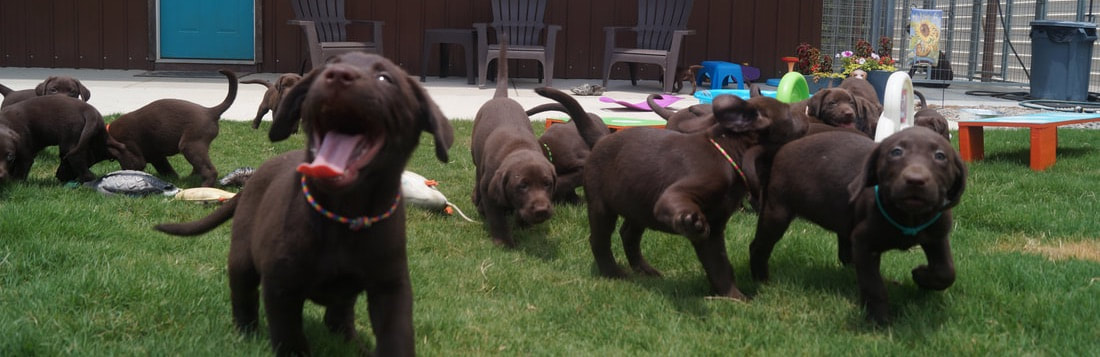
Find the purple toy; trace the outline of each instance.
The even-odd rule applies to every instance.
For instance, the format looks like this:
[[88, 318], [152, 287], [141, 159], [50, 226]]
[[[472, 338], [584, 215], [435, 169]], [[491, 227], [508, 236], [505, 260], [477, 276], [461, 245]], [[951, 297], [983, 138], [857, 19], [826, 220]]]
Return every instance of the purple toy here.
[[[620, 101], [606, 96], [602, 96], [598, 99], [602, 102], [618, 104], [630, 109], [645, 111], [652, 111], [647, 102], [645, 101], [635, 103]], [[668, 95], [659, 95], [655, 100], [656, 103], [662, 107], [666, 107], [682, 99], [680, 97]]]

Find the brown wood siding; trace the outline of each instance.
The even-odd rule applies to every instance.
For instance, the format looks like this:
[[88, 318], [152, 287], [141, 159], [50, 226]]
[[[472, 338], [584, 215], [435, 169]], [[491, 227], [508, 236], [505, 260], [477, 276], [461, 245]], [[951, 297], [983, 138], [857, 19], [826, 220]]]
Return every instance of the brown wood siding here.
[[152, 64], [147, 58], [149, 42], [148, 0], [62, 0], [46, 1], [0, 0], [0, 66], [15, 67], [140, 69], [152, 69]]
[[[11, 67], [106, 68], [115, 69], [152, 69], [155, 48], [150, 7], [156, 0], [62, 0], [46, 1], [0, 0], [0, 66]], [[682, 63], [696, 63], [706, 60], [723, 60], [760, 67], [763, 77], [777, 77], [785, 68], [779, 57], [791, 55], [799, 42], [819, 43], [821, 31], [822, 1], [779, 0], [696, 0], [689, 22], [696, 34], [685, 39]], [[473, 22], [491, 22], [489, 1], [483, 0], [409, 0], [395, 1], [362, 0], [347, 2], [349, 18], [384, 20], [384, 54], [414, 74], [439, 75], [438, 49], [432, 49], [427, 69], [419, 68], [424, 28], [468, 28]], [[562, 26], [557, 45], [555, 78], [600, 78], [603, 64], [604, 26], [632, 26], [637, 15], [636, 0], [591, 1], [587, 0], [550, 0], [547, 11], [547, 23]], [[302, 68], [305, 49], [300, 29], [286, 23], [294, 14], [286, 0], [261, 0], [259, 7], [259, 46], [261, 53], [255, 70], [267, 72], [297, 72]], [[463, 75], [466, 62], [460, 50], [450, 52], [449, 63], [452, 75]], [[518, 76], [533, 77], [538, 71], [533, 61], [515, 61], [512, 67]], [[611, 78], [626, 78], [625, 64], [616, 64]], [[642, 66], [640, 73], [647, 78], [655, 78], [656, 66]], [[349, 31], [354, 36], [366, 35], [369, 29], [353, 26]]]

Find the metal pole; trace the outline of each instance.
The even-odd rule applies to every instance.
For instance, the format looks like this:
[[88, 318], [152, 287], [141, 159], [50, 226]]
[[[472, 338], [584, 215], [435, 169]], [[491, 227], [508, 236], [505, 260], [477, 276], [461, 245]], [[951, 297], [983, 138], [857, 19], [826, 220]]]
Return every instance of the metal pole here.
[[1012, 25], [1013, 13], [1013, 0], [1006, 0], [1003, 10], [1004, 27], [1006, 31], [1001, 31], [1004, 36], [1002, 43], [1002, 51], [1000, 69], [1001, 67], [1000, 74], [1003, 80], [1007, 81], [1008, 55], [1009, 57], [1009, 44]]
[[[908, 51], [908, 46], [910, 39], [910, 31], [913, 31], [908, 27], [911, 27], [911, 11], [910, 16], [905, 19], [907, 26], [903, 27], [907, 30], [903, 30], [901, 36], [901, 40], [899, 46], [899, 53], [897, 57], [899, 63], [906, 63], [907, 59]], [[903, 0], [902, 8], [906, 10], [910, 9], [911, 4], [910, 0]]]
[[1078, 0], [1077, 3], [1077, 10], [1076, 14], [1075, 21], [1080, 22], [1086, 21], [1085, 20], [1085, 14], [1087, 10], [1085, 0]]
[[894, 26], [896, 21], [895, 17], [896, 9], [896, 0], [887, 0], [886, 7], [884, 13], [886, 22], [881, 36], [875, 37], [873, 43], [877, 45], [879, 38], [883, 36], [888, 37], [892, 39], [895, 38], [894, 33], [895, 28]]
[[871, 18], [872, 22], [871, 28], [869, 36], [872, 43], [879, 37], [880, 27], [882, 23], [881, 15], [882, 9], [882, 0], [872, 0]]
[[946, 41], [945, 51], [949, 60], [953, 55], [956, 12], [957, 0], [950, 0], [948, 10], [947, 36]]
[[980, 37], [982, 24], [981, 23], [982, 1], [978, 0], [975, 0], [972, 5], [971, 21], [967, 73], [968, 79], [973, 80], [977, 71], [979, 47], [981, 41]]
[[1041, 20], [1045, 19], [1047, 13], [1046, 8], [1047, 0], [1036, 0], [1035, 7], [1035, 20]]

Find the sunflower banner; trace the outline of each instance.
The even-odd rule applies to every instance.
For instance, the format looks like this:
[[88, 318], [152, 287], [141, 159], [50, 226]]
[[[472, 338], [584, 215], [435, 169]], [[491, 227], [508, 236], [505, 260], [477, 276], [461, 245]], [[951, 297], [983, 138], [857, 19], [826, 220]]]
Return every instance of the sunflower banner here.
[[942, 10], [914, 9], [911, 9], [910, 37], [908, 53], [911, 64], [926, 63], [936, 67], [938, 61], [940, 32], [943, 16]]

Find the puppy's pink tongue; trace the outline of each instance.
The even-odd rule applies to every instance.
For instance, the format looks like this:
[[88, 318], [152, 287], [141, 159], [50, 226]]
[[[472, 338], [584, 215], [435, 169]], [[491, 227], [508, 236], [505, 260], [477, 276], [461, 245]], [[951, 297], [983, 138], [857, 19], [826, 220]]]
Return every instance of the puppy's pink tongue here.
[[342, 176], [346, 170], [346, 166], [349, 161], [352, 154], [363, 136], [359, 135], [348, 135], [335, 132], [328, 132], [322, 140], [320, 147], [317, 151], [313, 162], [300, 164], [297, 168], [297, 171], [310, 177], [315, 178], [330, 178]]

